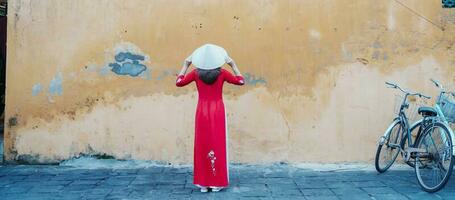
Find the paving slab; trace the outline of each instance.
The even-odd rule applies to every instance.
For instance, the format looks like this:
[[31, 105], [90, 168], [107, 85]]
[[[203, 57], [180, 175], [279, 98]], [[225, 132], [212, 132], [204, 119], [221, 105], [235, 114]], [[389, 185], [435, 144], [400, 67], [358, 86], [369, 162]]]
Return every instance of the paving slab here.
[[218, 192], [201, 193], [192, 183], [192, 166], [182, 166], [155, 165], [146, 167], [118, 169], [107, 166], [103, 168], [90, 168], [66, 166], [54, 166], [14, 165], [0, 166], [0, 199], [4, 200], [31, 199], [160, 199], [218, 199], [226, 200], [233, 199], [304, 199], [308, 200], [327, 199], [347, 199], [351, 200], [360, 199], [385, 200], [424, 199], [455, 199], [455, 177], [452, 177], [444, 189], [434, 194], [423, 192], [417, 183], [413, 169], [409, 168], [392, 169], [384, 174], [379, 174], [370, 168], [359, 168], [351, 167], [347, 170], [341, 169], [330, 170], [281, 164], [271, 165], [245, 165], [237, 164], [230, 167], [230, 187]]

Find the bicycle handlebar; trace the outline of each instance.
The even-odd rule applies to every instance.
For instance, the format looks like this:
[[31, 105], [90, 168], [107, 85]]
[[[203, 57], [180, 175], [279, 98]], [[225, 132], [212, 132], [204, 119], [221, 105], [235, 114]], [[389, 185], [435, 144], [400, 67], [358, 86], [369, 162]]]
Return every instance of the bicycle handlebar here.
[[431, 78], [430, 81], [432, 81], [436, 86], [437, 87], [441, 89], [443, 89], [442, 86], [438, 81]]
[[431, 99], [431, 97], [429, 96], [424, 95], [424, 94], [419, 93], [415, 93], [413, 94], [409, 94], [412, 95], [416, 95], [422, 98], [422, 97], [427, 99]]
[[455, 92], [450, 92], [445, 89], [438, 81], [434, 79], [430, 79], [436, 86], [437, 87], [440, 89], [440, 93], [442, 94], [449, 93], [453, 96], [455, 97]]
[[386, 83], [386, 85], [390, 86], [390, 88], [398, 89], [404, 93], [410, 96], [419, 96], [421, 98], [431, 99], [431, 97], [423, 94], [421, 93], [412, 93], [403, 89], [399, 86], [396, 84], [388, 82], [384, 82]]
[[386, 84], [393, 87], [397, 87], [397, 85], [389, 82], [385, 82]]

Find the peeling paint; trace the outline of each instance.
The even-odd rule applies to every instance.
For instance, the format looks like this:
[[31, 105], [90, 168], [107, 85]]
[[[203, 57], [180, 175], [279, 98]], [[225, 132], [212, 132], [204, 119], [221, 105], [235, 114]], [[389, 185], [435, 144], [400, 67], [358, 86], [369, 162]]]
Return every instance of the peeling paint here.
[[378, 51], [374, 51], [372, 55], [372, 59], [376, 59], [377, 60], [379, 58], [380, 54], [380, 52]]
[[172, 75], [172, 71], [167, 69], [165, 70], [163, 70], [156, 78], [157, 80], [161, 80], [166, 77]]
[[108, 66], [104, 66], [100, 68], [99, 68], [98, 72], [101, 76], [105, 76], [108, 75], [111, 70], [112, 69]]
[[142, 74], [141, 72], [141, 77], [146, 80], [152, 80], [152, 72], [150, 68], [146, 68], [146, 69]]
[[41, 84], [40, 83], [36, 83], [38, 84], [33, 85], [32, 90], [32, 96], [36, 96], [41, 92], [42, 88]]
[[141, 55], [135, 54], [128, 52], [121, 52], [116, 55], [115, 56], [116, 63], [111, 63], [108, 65], [112, 68], [111, 71], [119, 75], [129, 75], [133, 77], [135, 77], [139, 75], [147, 69], [147, 67], [143, 64], [139, 62], [144, 61], [145, 57]]
[[147, 65], [150, 61], [149, 56], [145, 55], [137, 46], [132, 43], [128, 42], [121, 42], [116, 44], [114, 48], [105, 50], [106, 60], [101, 64], [90, 63], [85, 65], [85, 71], [90, 72], [97, 72], [101, 76], [106, 76], [112, 74], [135, 77], [142, 77], [143, 79], [150, 80], [152, 79], [151, 70]]
[[62, 95], [63, 93], [62, 81], [63, 81], [62, 73], [60, 72], [58, 72], [55, 76], [50, 82], [48, 90], [51, 96], [52, 95]]
[[146, 61], [149, 61], [149, 57], [144, 55], [134, 44], [130, 43], [119, 43], [115, 48], [116, 55], [114, 56], [115, 62], [109, 63], [108, 66], [111, 67], [111, 71], [118, 75], [128, 75], [132, 77], [136, 77], [140, 75], [147, 70]]
[[375, 41], [372, 46], [374, 48], [379, 49], [377, 48], [382, 48], [381, 42], [380, 44], [378, 41]]
[[267, 82], [264, 78], [260, 77], [256, 77], [256, 76], [249, 73], [245, 73], [244, 75], [245, 83], [250, 85], [254, 85], [256, 86], [258, 84], [267, 84]]
[[123, 62], [129, 59], [129, 60], [136, 61], [142, 61], [146, 58], [142, 55], [139, 55], [128, 52], [121, 52], [116, 55], [115, 56], [115, 60], [118, 62]]
[[342, 56], [345, 61], [352, 61], [353, 57], [352, 59], [352, 53], [347, 50], [344, 43], [343, 43], [341, 47]]
[[386, 51], [383, 55], [383, 60], [387, 61], [388, 59], [388, 55]]
[[137, 76], [146, 70], [146, 66], [139, 63], [139, 61], [134, 61], [130, 62], [125, 62], [121, 64], [116, 63], [112, 63], [108, 65], [113, 68], [111, 70], [111, 71], [119, 75], [129, 75], [133, 77], [135, 77]]

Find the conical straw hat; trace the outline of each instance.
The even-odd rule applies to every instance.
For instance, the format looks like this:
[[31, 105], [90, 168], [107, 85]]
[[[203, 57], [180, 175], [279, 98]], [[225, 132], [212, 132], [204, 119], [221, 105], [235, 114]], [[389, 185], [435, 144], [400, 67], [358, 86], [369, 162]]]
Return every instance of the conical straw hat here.
[[232, 61], [230, 57], [228, 55], [225, 49], [219, 46], [212, 44], [205, 44], [195, 50], [186, 60], [192, 62], [192, 63], [196, 68], [210, 70], [210, 69], [214, 69], [220, 67], [226, 63]]

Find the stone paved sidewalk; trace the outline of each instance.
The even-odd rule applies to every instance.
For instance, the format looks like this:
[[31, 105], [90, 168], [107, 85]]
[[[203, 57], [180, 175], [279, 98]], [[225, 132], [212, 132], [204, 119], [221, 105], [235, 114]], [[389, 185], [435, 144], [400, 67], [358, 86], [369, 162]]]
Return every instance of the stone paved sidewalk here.
[[360, 199], [455, 199], [455, 176], [442, 191], [434, 194], [429, 194], [420, 190], [413, 171], [409, 168], [402, 170], [392, 170], [384, 174], [378, 175], [374, 170], [334, 171], [320, 171], [298, 168], [286, 165], [259, 166], [231, 165], [230, 171], [231, 179], [231, 184], [229, 188], [217, 193], [201, 193], [191, 184], [192, 178], [191, 167], [177, 167], [157, 166], [135, 169], [84, 169], [60, 166], [0, 166], [0, 199], [11, 199], [15, 200], [24, 199], [163, 199], [283, 199], [347, 199], [351, 200]]

